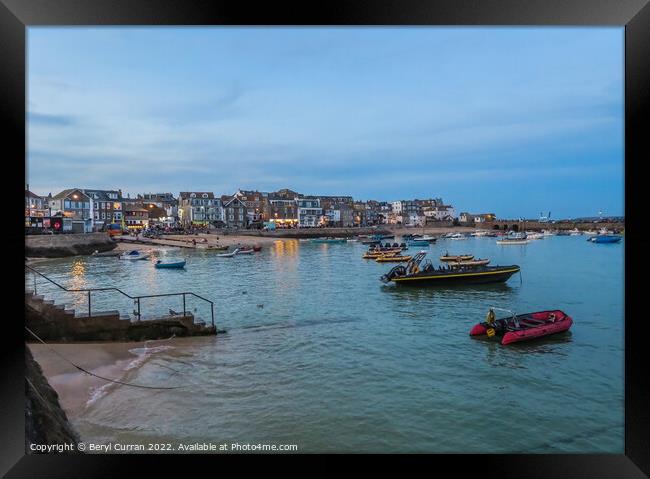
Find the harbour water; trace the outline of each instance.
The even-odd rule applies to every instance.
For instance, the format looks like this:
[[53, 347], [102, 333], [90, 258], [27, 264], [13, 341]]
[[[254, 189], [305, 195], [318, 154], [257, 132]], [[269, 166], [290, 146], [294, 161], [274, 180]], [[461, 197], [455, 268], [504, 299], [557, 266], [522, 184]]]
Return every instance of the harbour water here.
[[[360, 243], [318, 244], [295, 240], [280, 240], [258, 253], [229, 259], [217, 258], [214, 253], [178, 249], [158, 252], [151, 260], [130, 262], [113, 258], [81, 257], [45, 260], [33, 266], [69, 288], [117, 287], [133, 295], [193, 291], [214, 301], [217, 327], [228, 332], [217, 337], [173, 339], [147, 351], [140, 342], [130, 345], [132, 360], [119, 363], [120, 380], [141, 384], [183, 386], [173, 390], [149, 390], [120, 386], [87, 388], [82, 405], [67, 412], [85, 441], [134, 443], [192, 441], [231, 443], [296, 444], [299, 452], [588, 452], [623, 453], [624, 443], [624, 244], [591, 244], [584, 236], [548, 238], [520, 246], [498, 246], [493, 238], [472, 238], [461, 241], [441, 240], [427, 248], [433, 264], [445, 252], [491, 258], [491, 265], [520, 264], [522, 272], [503, 284], [442, 288], [383, 285], [378, 277], [393, 266], [360, 259], [367, 247]], [[470, 327], [484, 319], [490, 305], [520, 313], [559, 308], [575, 319], [570, 333], [506, 347], [492, 341], [469, 338]], [[39, 293], [84, 311], [86, 296], [65, 293], [39, 281]], [[93, 295], [93, 310], [114, 309], [129, 313], [135, 306], [111, 293]], [[142, 303], [143, 316], [183, 309], [179, 298]], [[155, 270], [153, 261], [162, 258], [182, 257], [187, 260], [186, 270]], [[188, 308], [209, 322], [209, 308], [188, 298]]]

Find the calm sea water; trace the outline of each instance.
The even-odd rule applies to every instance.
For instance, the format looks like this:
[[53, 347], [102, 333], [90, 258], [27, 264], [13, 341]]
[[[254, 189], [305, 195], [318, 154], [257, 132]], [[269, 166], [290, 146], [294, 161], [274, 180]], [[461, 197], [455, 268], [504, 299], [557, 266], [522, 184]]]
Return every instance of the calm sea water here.
[[[192, 290], [216, 302], [216, 325], [228, 334], [169, 344], [124, 373], [123, 380], [144, 384], [184, 385], [180, 390], [154, 391], [123, 387], [107, 388], [71, 419], [85, 440], [135, 442], [203, 441], [233, 443], [297, 444], [301, 452], [624, 452], [624, 244], [593, 244], [579, 237], [551, 237], [521, 246], [499, 246], [493, 238], [474, 238], [462, 241], [442, 240], [428, 248], [433, 263], [444, 252], [490, 258], [493, 265], [519, 264], [523, 274], [513, 276], [506, 284], [445, 288], [404, 288], [380, 283], [379, 276], [393, 266], [360, 259], [366, 247], [360, 243], [320, 244], [294, 240], [282, 240], [254, 255], [221, 260], [212, 253], [177, 250], [157, 252], [157, 257], [185, 257], [187, 270], [156, 270], [151, 261], [126, 262], [113, 258], [83, 257], [42, 261], [35, 267], [70, 288], [114, 286], [136, 295]], [[505, 347], [490, 341], [469, 338], [470, 327], [483, 319], [490, 305], [522, 312], [559, 308], [573, 317], [575, 323], [569, 333], [528, 343]], [[110, 294], [93, 296], [93, 309], [133, 310], [133, 304]], [[142, 303], [143, 316], [183, 308], [179, 299]], [[39, 283], [39, 291], [84, 310], [85, 296], [64, 295]], [[197, 301], [188, 300], [188, 306], [200, 318], [209, 320], [209, 310]]]

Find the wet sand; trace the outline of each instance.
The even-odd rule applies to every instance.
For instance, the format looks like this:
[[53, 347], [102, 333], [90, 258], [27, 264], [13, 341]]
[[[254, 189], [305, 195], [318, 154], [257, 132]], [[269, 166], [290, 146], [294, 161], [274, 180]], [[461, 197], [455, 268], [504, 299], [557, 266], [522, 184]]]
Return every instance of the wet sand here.
[[73, 418], [79, 417], [90, 403], [102, 393], [109, 393], [112, 387], [130, 387], [117, 384], [89, 375], [81, 371], [54, 352], [55, 351], [77, 365], [92, 373], [109, 379], [128, 382], [129, 371], [142, 366], [152, 355], [147, 355], [147, 349], [154, 352], [162, 346], [182, 349], [214, 341], [214, 337], [208, 338], [175, 338], [167, 340], [155, 340], [143, 342], [113, 343], [104, 342], [90, 343], [42, 344], [30, 343], [28, 346], [34, 358], [41, 367], [49, 383], [59, 396], [60, 405]]

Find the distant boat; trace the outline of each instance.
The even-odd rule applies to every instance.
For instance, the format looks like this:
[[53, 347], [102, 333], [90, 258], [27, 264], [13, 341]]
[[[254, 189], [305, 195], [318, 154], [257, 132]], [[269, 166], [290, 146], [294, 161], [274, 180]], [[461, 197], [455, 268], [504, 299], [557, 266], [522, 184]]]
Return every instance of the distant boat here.
[[430, 242], [426, 240], [408, 240], [407, 243], [410, 246], [429, 246]]
[[437, 238], [433, 236], [427, 235], [425, 235], [418, 239], [424, 241], [428, 241], [429, 243], [433, 243], [437, 241]]
[[544, 234], [536, 232], [526, 232], [526, 235], [527, 239], [533, 240], [536, 239], [544, 239]]
[[180, 269], [184, 268], [186, 264], [186, 260], [179, 260], [173, 261], [169, 260], [165, 261], [161, 260], [157, 260], [155, 267], [159, 269], [163, 269], [167, 268], [172, 269]]
[[133, 250], [128, 253], [125, 253], [119, 256], [119, 259], [124, 260], [143, 260], [148, 259], [150, 255], [147, 253], [143, 253], [137, 250]]
[[449, 235], [449, 239], [456, 240], [466, 240], [467, 238], [466, 236], [460, 233], [456, 233], [450, 236]]
[[621, 241], [622, 240], [622, 236], [618, 235], [610, 234], [606, 235], [599, 235], [591, 237], [587, 240], [596, 243], [616, 243]]
[[235, 250], [235, 254], [239, 255], [244, 254], [250, 254], [254, 253], [254, 250], [252, 248], [248, 249], [239, 249], [239, 248]]
[[346, 243], [348, 239], [344, 238], [316, 238], [311, 240], [312, 243]]
[[576, 228], [573, 229], [569, 231], [569, 233], [572, 236], [582, 235], [582, 232]]
[[440, 261], [445, 262], [449, 262], [468, 261], [472, 260], [474, 257], [474, 255], [452, 255], [444, 254], [446, 255], [439, 257]]
[[503, 245], [525, 245], [529, 242], [525, 233], [515, 233], [504, 237], [496, 241], [496, 244]]
[[228, 250], [229, 246], [222, 246], [206, 244], [198, 244], [194, 247], [197, 249], [201, 249], [213, 251], [224, 251]]
[[235, 256], [237, 254], [238, 250], [239, 249], [237, 249], [230, 253], [220, 253], [216, 255], [217, 257], [226, 258], [231, 258]]

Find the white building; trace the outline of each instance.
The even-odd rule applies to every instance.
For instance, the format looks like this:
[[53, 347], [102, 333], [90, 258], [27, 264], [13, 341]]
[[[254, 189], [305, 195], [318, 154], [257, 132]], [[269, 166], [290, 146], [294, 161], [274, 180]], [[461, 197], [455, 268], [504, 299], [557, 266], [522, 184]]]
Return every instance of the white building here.
[[314, 227], [318, 226], [322, 215], [322, 210], [319, 198], [307, 197], [297, 198], [296, 200], [298, 212], [298, 227]]
[[436, 206], [424, 208], [423, 212], [428, 221], [449, 221], [453, 220], [456, 216], [455, 209], [451, 206], [445, 205], [440, 206]]

